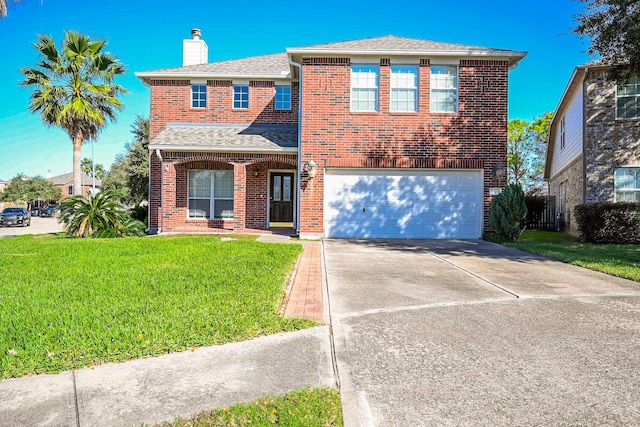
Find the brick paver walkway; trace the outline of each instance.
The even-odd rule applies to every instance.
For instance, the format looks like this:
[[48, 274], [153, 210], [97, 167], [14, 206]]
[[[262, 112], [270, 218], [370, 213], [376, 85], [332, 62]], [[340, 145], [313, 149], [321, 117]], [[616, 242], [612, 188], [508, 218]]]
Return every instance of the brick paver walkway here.
[[303, 252], [299, 261], [287, 304], [285, 310], [285, 317], [299, 317], [311, 319], [319, 322], [323, 322], [323, 286], [324, 280], [322, 266], [322, 246], [321, 242], [305, 242]]

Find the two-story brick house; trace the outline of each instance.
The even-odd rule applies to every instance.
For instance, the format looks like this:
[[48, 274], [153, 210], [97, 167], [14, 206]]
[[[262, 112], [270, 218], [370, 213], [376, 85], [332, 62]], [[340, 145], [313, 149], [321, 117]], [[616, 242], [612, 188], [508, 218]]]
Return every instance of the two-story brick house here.
[[479, 238], [487, 225], [492, 189], [504, 188], [506, 158], [508, 73], [526, 53], [389, 36], [289, 49], [282, 53], [207, 64], [207, 47], [196, 29], [193, 40], [186, 40], [183, 67], [136, 73], [151, 89], [150, 230], [154, 232], [215, 231], [223, 228], [238, 231], [299, 232], [301, 237], [354, 237]]
[[576, 67], [562, 96], [552, 119], [546, 157], [545, 178], [549, 183], [549, 194], [556, 197], [556, 208], [569, 233], [578, 234], [578, 227], [574, 215], [574, 209], [577, 204], [600, 202], [640, 202], [640, 79], [636, 75], [626, 84], [618, 84], [608, 77], [609, 67], [598, 62], [593, 62]]

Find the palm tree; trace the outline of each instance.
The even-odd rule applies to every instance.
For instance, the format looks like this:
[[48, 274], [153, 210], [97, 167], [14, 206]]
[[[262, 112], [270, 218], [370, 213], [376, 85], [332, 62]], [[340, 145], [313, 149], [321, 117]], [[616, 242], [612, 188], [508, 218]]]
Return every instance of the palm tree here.
[[29, 105], [29, 110], [34, 113], [39, 113], [45, 125], [60, 127], [68, 134], [73, 143], [73, 161], [74, 195], [82, 194], [81, 181], [81, 145], [90, 140], [96, 140], [99, 133], [106, 124], [106, 118], [115, 121], [116, 115], [123, 107], [118, 97], [127, 92], [123, 87], [114, 83], [115, 78], [125, 73], [125, 69], [115, 56], [108, 52], [103, 52], [107, 41], [91, 41], [89, 37], [74, 31], [66, 31], [60, 51], [50, 36], [40, 35], [33, 45], [43, 59], [33, 67], [26, 67], [20, 70], [25, 77], [21, 84], [32, 89]]
[[101, 191], [96, 194], [89, 194], [87, 198], [80, 196], [73, 196], [62, 201], [60, 205], [60, 222], [65, 224], [64, 229], [70, 236], [79, 237], [110, 237], [139, 236], [144, 234], [144, 224], [132, 218], [127, 210], [119, 200], [122, 195], [112, 191]]

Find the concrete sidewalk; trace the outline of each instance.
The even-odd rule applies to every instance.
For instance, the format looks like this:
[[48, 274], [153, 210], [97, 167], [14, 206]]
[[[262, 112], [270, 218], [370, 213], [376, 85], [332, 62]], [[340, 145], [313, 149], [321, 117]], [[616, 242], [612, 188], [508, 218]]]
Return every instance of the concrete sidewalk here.
[[283, 394], [296, 389], [307, 387], [335, 386], [331, 360], [328, 325], [300, 331], [263, 337], [248, 341], [208, 347], [157, 357], [105, 365], [52, 375], [43, 375], [0, 381], [0, 424], [7, 427], [38, 426], [106, 426], [134, 426], [172, 420], [176, 417], [190, 417], [199, 412], [227, 406], [240, 402], [248, 402], [269, 394]]

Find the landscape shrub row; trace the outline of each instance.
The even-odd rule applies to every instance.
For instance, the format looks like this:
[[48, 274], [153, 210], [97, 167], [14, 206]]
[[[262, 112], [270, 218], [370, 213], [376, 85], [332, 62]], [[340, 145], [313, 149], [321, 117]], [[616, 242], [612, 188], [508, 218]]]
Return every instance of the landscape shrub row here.
[[574, 211], [579, 230], [584, 241], [590, 242], [623, 243], [640, 243], [640, 203], [608, 203], [602, 203], [584, 204], [576, 206]]

